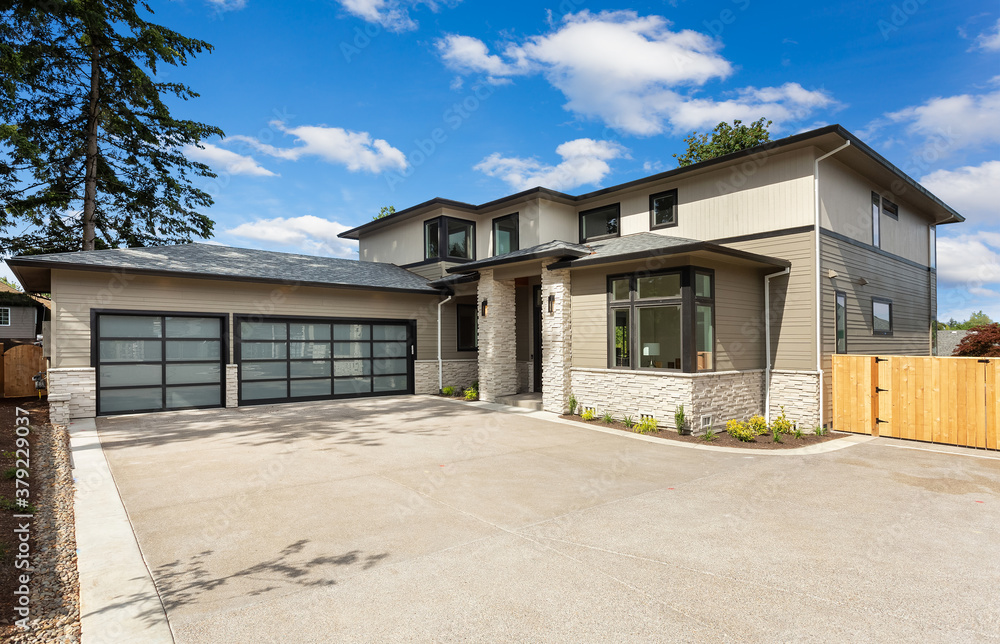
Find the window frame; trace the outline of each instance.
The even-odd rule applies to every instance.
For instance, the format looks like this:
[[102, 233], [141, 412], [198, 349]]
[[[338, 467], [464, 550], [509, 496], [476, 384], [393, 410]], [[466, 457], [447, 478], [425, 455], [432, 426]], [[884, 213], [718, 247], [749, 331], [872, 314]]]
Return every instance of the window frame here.
[[[456, 303], [456, 350], [460, 352], [473, 352], [478, 351], [478, 321], [479, 317], [478, 312], [478, 305], [471, 303]], [[462, 316], [463, 309], [471, 309], [471, 317], [475, 326], [475, 331], [474, 335], [476, 340], [475, 347], [463, 346], [461, 340], [462, 336], [461, 332]]]
[[[476, 250], [476, 235], [477, 221], [443, 215], [428, 219], [423, 221], [424, 251], [424, 263], [441, 262], [450, 262], [459, 263], [475, 261], [477, 255]], [[470, 244], [470, 258], [457, 257], [449, 255], [447, 242], [449, 221], [462, 223], [471, 227]], [[435, 222], [438, 224], [438, 255], [434, 257], [427, 257], [428, 225]]]
[[[0, 326], [4, 327], [8, 327], [12, 325], [12, 307], [0, 307]], [[4, 312], [6, 315], [6, 323], [2, 322]]]
[[[893, 336], [894, 332], [894, 320], [893, 301], [888, 298], [874, 296], [871, 298], [872, 306], [872, 332], [873, 336]], [[877, 303], [888, 305], [889, 313], [889, 327], [888, 331], [880, 331], [875, 328], [875, 313], [874, 308]]]
[[882, 209], [881, 208], [881, 196], [876, 192], [872, 191], [872, 199], [871, 203], [872, 213], [872, 232], [873, 236], [872, 241], [872, 245], [877, 248], [881, 248], [881, 233], [880, 218]]
[[[688, 265], [653, 271], [638, 270], [627, 273], [610, 274], [606, 276], [607, 333], [607, 368], [616, 370], [687, 373], [707, 373], [717, 370], [718, 343], [715, 298], [716, 290], [715, 269]], [[680, 368], [654, 367], [640, 367], [634, 357], [639, 355], [639, 339], [636, 334], [638, 309], [672, 305], [680, 306], [681, 330], [681, 364]], [[696, 314], [698, 305], [712, 306], [712, 363], [710, 367], [699, 371], [697, 367], [697, 331]], [[679, 274], [681, 279], [681, 291], [678, 297], [638, 299], [638, 278], [654, 277], [667, 274]], [[629, 366], [616, 366], [614, 330], [616, 326], [614, 317], [617, 310], [628, 310], [628, 340]], [[712, 297], [696, 297], [695, 292], [695, 276], [699, 273], [709, 275]], [[613, 300], [613, 282], [621, 279], [629, 279], [629, 299]]]
[[897, 221], [899, 218], [899, 209], [898, 204], [882, 196], [881, 203], [881, 213]]
[[[848, 341], [847, 306], [847, 297], [846, 292], [837, 290], [835, 293], [835, 303], [834, 320], [835, 332], [834, 336], [835, 340], [835, 353], [842, 355], [848, 353]], [[841, 300], [843, 300], [844, 320], [844, 333], [843, 352], [840, 348], [839, 336], [839, 319], [838, 315], [841, 304]]]
[[[649, 195], [649, 212], [650, 230], [655, 230], [669, 228], [678, 226], [679, 220], [679, 215], [678, 190], [676, 188]], [[666, 197], [672, 195], [674, 201], [672, 210], [673, 218], [673, 222], [661, 223], [656, 223], [655, 201], [660, 198]]]
[[[617, 202], [579, 212], [578, 215], [580, 243], [616, 238], [621, 236], [621, 203]], [[616, 214], [617, 228], [617, 233], [594, 236], [589, 238], [585, 237], [585, 230], [584, 221], [585, 217], [609, 208], [614, 208]]]
[[498, 217], [492, 219], [491, 233], [492, 237], [491, 250], [492, 256], [497, 256], [497, 225], [507, 220], [514, 221], [514, 227], [512, 248], [509, 252], [513, 252], [520, 249], [519, 240], [519, 213], [515, 212], [510, 214]]
[[937, 240], [936, 229], [936, 225], [929, 225], [929, 268], [936, 270], [937, 266], [937, 249], [936, 244]]

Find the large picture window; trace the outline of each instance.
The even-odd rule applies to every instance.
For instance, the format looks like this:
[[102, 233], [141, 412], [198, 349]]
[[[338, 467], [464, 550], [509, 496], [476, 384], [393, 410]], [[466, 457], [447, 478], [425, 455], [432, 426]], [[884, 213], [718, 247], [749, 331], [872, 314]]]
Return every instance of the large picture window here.
[[496, 256], [515, 251], [519, 249], [518, 213], [514, 213], [493, 220], [493, 255]]
[[424, 222], [424, 229], [425, 260], [437, 259], [462, 261], [475, 259], [475, 222], [446, 217], [441, 217]]
[[457, 349], [460, 351], [474, 351], [478, 349], [478, 325], [477, 306], [474, 304], [457, 304]]
[[620, 210], [620, 204], [615, 203], [607, 206], [580, 212], [580, 240], [583, 242], [619, 236]]
[[710, 270], [685, 267], [652, 274], [645, 273], [610, 277], [608, 281], [609, 333], [609, 366], [613, 368], [692, 371], [714, 370], [714, 353], [714, 273]]

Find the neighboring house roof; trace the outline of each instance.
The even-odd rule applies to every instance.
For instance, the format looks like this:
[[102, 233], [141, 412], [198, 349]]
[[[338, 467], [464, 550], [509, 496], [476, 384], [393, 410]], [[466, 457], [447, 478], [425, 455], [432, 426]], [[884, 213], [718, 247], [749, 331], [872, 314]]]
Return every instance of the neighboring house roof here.
[[964, 337], [968, 334], [968, 330], [937, 330], [937, 356], [952, 356], [955, 350], [961, 342]]
[[464, 263], [447, 269], [448, 273], [466, 273], [483, 268], [531, 260], [549, 258], [570, 258], [587, 256], [593, 252], [591, 248], [585, 245], [557, 240], [479, 260]]
[[565, 260], [551, 265], [550, 268], [573, 268], [678, 254], [705, 252], [741, 259], [760, 264], [784, 268], [792, 265], [788, 260], [770, 257], [735, 249], [710, 242], [662, 235], [654, 233], [643, 232], [604, 240], [595, 241], [587, 244], [592, 251], [588, 256]]
[[893, 191], [901, 193], [911, 188], [934, 215], [936, 224], [954, 223], [964, 221], [964, 217], [840, 125], [835, 124], [773, 141], [748, 149], [599, 190], [575, 196], [540, 187], [534, 188], [478, 205], [442, 198], [435, 198], [340, 233], [340, 238], [359, 239], [361, 233], [386, 227], [397, 221], [442, 207], [473, 214], [492, 209], [499, 205], [522, 202], [537, 198], [543, 198], [562, 203], [573, 204], [672, 177], [697, 173], [713, 166], [729, 163], [750, 156], [766, 156], [782, 148], [815, 144], [825, 152], [845, 141], [850, 142], [853, 149], [841, 153], [840, 157], [846, 154], [856, 154], [858, 159], [866, 160], [869, 166], [879, 168], [883, 174], [888, 174], [886, 186], [897, 180], [902, 181], [902, 189]]
[[103, 250], [16, 257], [6, 261], [28, 291], [50, 292], [50, 270], [57, 269], [113, 272], [182, 277], [359, 289], [367, 289], [435, 294], [439, 292], [425, 278], [392, 264], [335, 258], [311, 256], [198, 243], [167, 246]]
[[48, 301], [46, 298], [37, 298], [22, 292], [5, 284], [0, 283], [0, 305], [7, 306], [16, 306], [37, 308], [42, 307], [49, 308]]

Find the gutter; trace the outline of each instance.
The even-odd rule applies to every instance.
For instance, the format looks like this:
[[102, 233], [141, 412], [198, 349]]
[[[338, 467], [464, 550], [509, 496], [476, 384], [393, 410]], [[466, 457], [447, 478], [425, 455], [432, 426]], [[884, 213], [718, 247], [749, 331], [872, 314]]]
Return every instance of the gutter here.
[[814, 216], [815, 238], [815, 282], [816, 346], [816, 366], [819, 382], [819, 394], [818, 398], [819, 406], [819, 425], [823, 425], [824, 405], [824, 379], [822, 345], [822, 333], [823, 329], [822, 314], [821, 271], [821, 229], [819, 183], [819, 163], [852, 145], [849, 138], [843, 145], [817, 158], [814, 162]]
[[444, 300], [439, 302], [438, 307], [437, 332], [437, 354], [439, 382], [439, 394], [443, 388], [443, 370], [442, 347], [442, 309], [443, 305], [452, 300], [454, 296], [450, 295]]
[[765, 275], [764, 280], [765, 335], [766, 364], [765, 373], [765, 415], [769, 425], [771, 421], [770, 406], [770, 385], [773, 366], [771, 362], [771, 328], [770, 295], [770, 280], [775, 277], [786, 276], [790, 274], [790, 267], [787, 267], [780, 271], [772, 274]]

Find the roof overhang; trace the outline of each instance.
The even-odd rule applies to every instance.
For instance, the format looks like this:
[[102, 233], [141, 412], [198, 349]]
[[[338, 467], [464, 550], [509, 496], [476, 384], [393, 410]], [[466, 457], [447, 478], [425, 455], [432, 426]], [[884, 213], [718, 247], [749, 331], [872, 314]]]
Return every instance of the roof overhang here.
[[695, 242], [688, 244], [683, 244], [619, 254], [604, 255], [596, 254], [581, 258], [560, 261], [549, 265], [549, 269], [569, 268], [573, 269], [628, 262], [679, 255], [689, 255], [728, 260], [764, 268], [787, 268], [791, 266], [790, 261], [740, 250], [709, 242]]
[[449, 273], [465, 273], [475, 270], [500, 266], [511, 266], [517, 264], [529, 262], [536, 262], [542, 259], [554, 259], [567, 260], [586, 256], [590, 254], [587, 250], [559, 247], [561, 248], [533, 251], [498, 256], [454, 266], [445, 269]]

